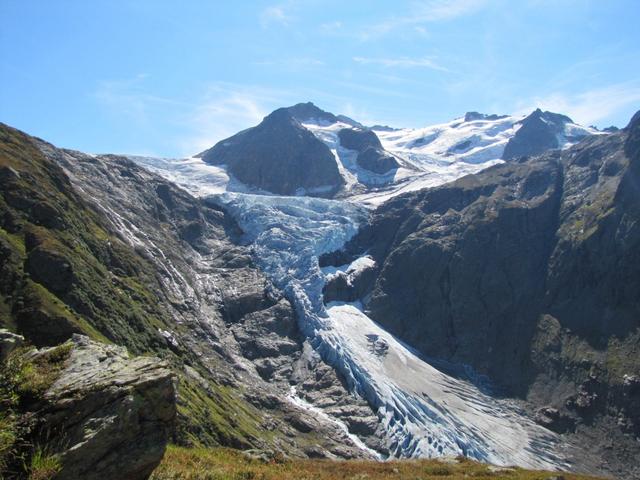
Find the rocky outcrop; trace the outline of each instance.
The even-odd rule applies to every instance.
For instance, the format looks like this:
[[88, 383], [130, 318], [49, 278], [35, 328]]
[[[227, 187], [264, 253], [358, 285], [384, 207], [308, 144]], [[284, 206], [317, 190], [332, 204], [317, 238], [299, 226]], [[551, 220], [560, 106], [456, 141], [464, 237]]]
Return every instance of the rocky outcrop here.
[[356, 160], [359, 166], [372, 172], [379, 174], [383, 174], [400, 166], [395, 157], [384, 150], [380, 141], [374, 131], [367, 129], [358, 129], [347, 128], [339, 130], [338, 135], [341, 146], [358, 152]]
[[45, 393], [37, 417], [48, 453], [57, 456], [60, 462], [60, 469], [55, 478], [60, 480], [117, 478], [131, 480], [146, 479], [161, 460], [167, 443], [173, 430], [176, 416], [176, 392], [175, 377], [166, 364], [153, 357], [129, 358], [126, 349], [94, 342], [83, 336], [76, 335], [72, 338], [73, 346], [65, 367], [55, 382]]
[[0, 361], [4, 361], [9, 355], [12, 352], [19, 347], [24, 344], [24, 337], [20, 335], [14, 333], [6, 329], [0, 329]]
[[376, 270], [375, 265], [366, 265], [362, 268], [348, 268], [345, 270], [338, 270], [335, 274], [328, 276], [326, 283], [323, 289], [323, 299], [326, 304], [333, 301], [353, 302], [364, 297], [371, 289], [375, 281], [376, 275]]
[[[502, 158], [506, 160], [512, 159], [523, 156], [537, 155], [551, 149], [557, 149], [560, 145], [559, 136], [564, 134], [565, 125], [574, 122], [568, 117], [563, 115], [537, 109], [520, 122], [521, 126], [509, 141], [505, 147]], [[580, 136], [567, 138], [568, 141], [575, 142], [583, 138], [581, 133]]]
[[381, 149], [382, 145], [376, 134], [372, 130], [360, 129], [352, 129], [346, 128], [339, 130], [338, 135], [341, 146], [352, 150], [363, 151], [370, 147], [376, 149]]
[[297, 120], [287, 108], [280, 108], [269, 115], [257, 126], [243, 131], [217, 144], [199, 155], [205, 162], [215, 165], [226, 165], [230, 173], [240, 181], [252, 187], [277, 194], [290, 195], [301, 193], [312, 195], [328, 196], [337, 191], [345, 182], [339, 172], [335, 158], [327, 146], [319, 140]]
[[464, 121], [467, 122], [482, 120], [495, 121], [507, 117], [507, 115], [487, 114], [480, 113], [478, 112], [473, 111], [469, 112], [465, 112]]
[[363, 168], [375, 173], [383, 175], [391, 170], [398, 169], [400, 165], [395, 157], [382, 149], [375, 149], [370, 147], [359, 153], [356, 159], [357, 163]]

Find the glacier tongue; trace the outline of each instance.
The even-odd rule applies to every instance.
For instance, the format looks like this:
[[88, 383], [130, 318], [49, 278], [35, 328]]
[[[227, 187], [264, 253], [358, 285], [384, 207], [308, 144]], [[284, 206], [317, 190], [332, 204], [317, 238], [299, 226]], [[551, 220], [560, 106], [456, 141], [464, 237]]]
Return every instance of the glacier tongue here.
[[448, 375], [433, 367], [367, 317], [356, 304], [332, 303], [325, 308], [321, 297], [326, 275], [318, 267], [318, 255], [341, 248], [367, 217], [367, 209], [354, 203], [303, 197], [281, 197], [226, 193], [208, 199], [224, 206], [237, 220], [253, 250], [255, 260], [277, 287], [283, 289], [297, 309], [301, 329], [324, 359], [341, 373], [352, 388], [368, 400], [387, 429], [389, 450], [397, 457], [430, 457], [444, 455], [462, 455], [500, 465], [513, 465], [537, 468], [554, 468], [566, 466], [559, 452], [561, 447], [558, 436], [532, 422], [514, 404], [488, 396], [471, 383]]

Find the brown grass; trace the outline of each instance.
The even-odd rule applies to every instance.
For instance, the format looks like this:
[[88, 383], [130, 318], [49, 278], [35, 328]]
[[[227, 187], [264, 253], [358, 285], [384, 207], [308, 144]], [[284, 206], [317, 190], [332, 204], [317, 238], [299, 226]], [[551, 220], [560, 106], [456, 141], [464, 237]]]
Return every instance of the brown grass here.
[[[461, 458], [448, 461], [426, 460], [411, 460], [384, 462], [368, 461], [292, 460], [275, 460], [268, 462], [248, 458], [241, 451], [221, 448], [215, 449], [185, 448], [170, 445], [162, 462], [152, 475], [150, 480], [356, 480], [407, 479], [411, 480], [444, 479], [452, 480], [473, 478], [527, 480], [544, 480], [561, 474], [551, 472], [533, 471], [516, 468], [498, 468]], [[562, 473], [563, 480], [585, 480], [596, 478]]]

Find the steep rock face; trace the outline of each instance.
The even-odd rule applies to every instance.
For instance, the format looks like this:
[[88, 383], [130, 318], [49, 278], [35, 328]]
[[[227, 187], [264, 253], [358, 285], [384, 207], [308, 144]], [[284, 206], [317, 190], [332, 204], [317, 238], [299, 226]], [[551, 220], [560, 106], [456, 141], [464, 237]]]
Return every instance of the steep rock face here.
[[640, 371], [640, 255], [640, 118], [637, 114], [624, 132], [590, 137], [571, 148], [500, 165], [444, 186], [398, 197], [379, 207], [371, 221], [337, 258], [345, 259], [368, 252], [380, 267], [365, 308], [370, 316], [428, 356], [469, 364], [501, 385], [507, 393], [522, 396], [553, 414], [539, 413], [542, 422], [560, 431], [573, 432], [601, 458], [606, 450], [602, 438], [611, 438], [615, 445], [616, 455], [607, 455], [602, 466], [619, 475], [639, 475], [631, 466], [638, 451], [633, 439], [640, 431], [640, 397], [633, 386]]
[[[403, 338], [411, 338], [413, 345], [429, 355], [468, 363], [496, 377], [517, 381], [527, 354], [526, 346], [532, 335], [532, 298], [539, 298], [544, 292], [544, 265], [551, 249], [555, 215], [560, 199], [561, 171], [554, 156], [526, 164], [514, 164], [492, 169], [476, 177], [467, 177], [441, 189], [423, 193], [410, 200], [410, 206], [405, 204], [405, 197], [380, 208], [381, 222], [374, 231], [396, 236], [389, 246], [384, 240], [374, 243], [371, 252], [373, 256], [384, 255], [384, 263], [367, 307], [375, 320], [380, 320]], [[389, 222], [401, 222], [397, 229]], [[499, 348], [509, 342], [511, 349]]]
[[383, 174], [391, 170], [400, 166], [396, 158], [384, 150], [380, 141], [374, 131], [366, 129], [354, 129], [347, 128], [339, 130], [338, 135], [341, 147], [358, 151], [356, 161], [359, 166], [377, 174]]
[[87, 337], [76, 335], [72, 339], [74, 345], [66, 366], [56, 381], [44, 395], [44, 405], [38, 410], [38, 419], [48, 434], [49, 453], [59, 456], [61, 467], [55, 478], [62, 480], [83, 478], [88, 479], [118, 478], [134, 480], [147, 478], [160, 461], [173, 429], [176, 416], [176, 398], [175, 377], [166, 363], [151, 357], [129, 358], [126, 349], [90, 341]]
[[351, 129], [347, 128], [339, 130], [338, 135], [341, 146], [352, 150], [363, 151], [370, 147], [376, 149], [382, 149], [382, 145], [374, 131], [370, 130]]
[[[564, 126], [568, 123], [573, 123], [569, 117], [563, 115], [537, 109], [535, 111], [520, 122], [521, 126], [514, 136], [510, 139], [505, 148], [502, 157], [503, 159], [508, 160], [522, 156], [537, 155], [546, 151], [546, 150], [558, 148], [560, 144], [558, 136], [564, 133]], [[573, 138], [567, 138], [568, 141], [575, 142], [582, 137]]]
[[266, 117], [258, 126], [248, 129], [220, 142], [199, 155], [205, 162], [216, 165], [227, 165], [229, 172], [242, 182], [256, 188], [279, 194], [290, 195], [302, 192], [313, 195], [330, 195], [343, 185], [344, 181], [340, 174], [334, 157], [328, 147], [300, 124], [288, 109], [284, 108], [275, 111]]
[[400, 165], [395, 157], [381, 149], [375, 149], [370, 147], [359, 153], [356, 160], [361, 167], [377, 174], [385, 174], [391, 170], [399, 168]]
[[302, 123], [308, 121], [312, 121], [328, 123], [334, 123], [339, 120], [334, 114], [324, 111], [311, 102], [304, 103], [299, 103], [290, 107], [285, 108], [291, 115], [295, 119]]

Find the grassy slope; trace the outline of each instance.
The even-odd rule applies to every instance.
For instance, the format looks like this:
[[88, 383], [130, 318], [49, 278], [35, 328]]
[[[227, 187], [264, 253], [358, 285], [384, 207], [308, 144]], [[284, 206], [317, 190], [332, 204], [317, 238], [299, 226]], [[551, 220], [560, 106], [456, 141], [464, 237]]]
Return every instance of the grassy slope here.
[[[157, 292], [162, 292], [153, 265], [109, 231], [109, 223], [84, 203], [60, 167], [44, 156], [28, 135], [0, 123], [0, 327], [21, 333], [35, 346], [59, 345], [74, 333], [83, 333], [97, 340], [126, 346], [134, 354], [152, 354], [168, 360], [181, 376], [184, 363], [194, 367], [207, 379], [207, 372], [199, 367], [197, 357], [191, 352], [172, 352], [157, 329], [177, 330], [184, 327], [176, 325]], [[242, 398], [241, 393], [208, 379], [209, 387], [205, 389], [186, 376], [179, 384], [179, 424], [175, 441], [191, 446], [218, 445], [250, 447], [262, 440], [260, 413]], [[241, 421], [230, 421], [225, 412], [244, 411]], [[61, 269], [67, 272], [67, 282], [61, 281]], [[52, 269], [41, 268], [48, 263]]]
[[[558, 473], [525, 470], [517, 468], [497, 468], [460, 458], [451, 462], [432, 460], [411, 460], [384, 462], [369, 461], [283, 460], [274, 459], [270, 462], [250, 459], [238, 451], [227, 449], [189, 449], [178, 447], [170, 447], [160, 465], [152, 475], [151, 480], [244, 480], [248, 479], [263, 480], [328, 480], [349, 479], [354, 480], [399, 479], [452, 479], [485, 478], [521, 480], [541, 480], [556, 477]], [[562, 474], [561, 478], [568, 480], [584, 480], [596, 478], [571, 474]]]

